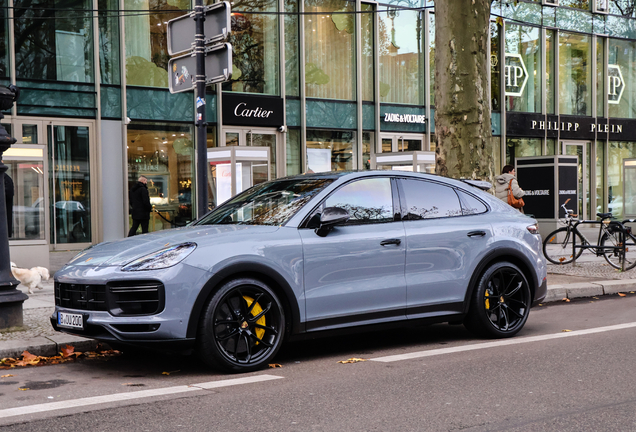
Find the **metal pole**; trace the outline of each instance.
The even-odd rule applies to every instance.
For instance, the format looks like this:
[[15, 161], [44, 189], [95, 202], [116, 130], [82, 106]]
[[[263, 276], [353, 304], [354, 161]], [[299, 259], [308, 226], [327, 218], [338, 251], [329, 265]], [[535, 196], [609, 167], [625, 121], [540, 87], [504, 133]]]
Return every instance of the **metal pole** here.
[[[0, 329], [5, 329], [23, 326], [23, 302], [28, 298], [26, 294], [16, 289], [20, 282], [13, 277], [10, 266], [10, 255], [4, 185], [5, 173], [8, 167], [2, 163], [2, 155], [11, 145], [15, 143], [16, 139], [9, 136], [5, 128], [0, 125]], [[1, 111], [5, 111], [11, 108], [19, 92], [13, 85], [8, 88], [0, 86], [0, 120], [4, 117]]]
[[196, 140], [197, 182], [196, 186], [197, 190], [197, 218], [201, 217], [208, 211], [207, 170], [207, 132], [206, 115], [205, 92], [206, 85], [205, 68], [205, 45], [204, 24], [205, 18], [203, 0], [196, 0], [195, 5], [195, 15], [196, 29], [195, 40], [196, 72], [196, 116], [195, 120], [196, 128]]

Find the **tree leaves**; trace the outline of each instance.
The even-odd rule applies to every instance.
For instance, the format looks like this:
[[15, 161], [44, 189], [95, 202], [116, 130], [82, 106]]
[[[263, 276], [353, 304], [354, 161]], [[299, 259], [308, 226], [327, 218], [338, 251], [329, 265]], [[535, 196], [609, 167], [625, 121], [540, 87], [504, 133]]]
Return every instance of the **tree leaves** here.
[[[69, 361], [73, 361], [78, 358], [105, 358], [119, 355], [121, 353], [116, 350], [105, 350], [101, 349], [97, 351], [81, 352], [76, 352], [73, 346], [67, 345], [60, 351], [60, 355], [48, 357], [44, 356], [39, 356], [32, 354], [25, 350], [20, 359], [8, 358], [0, 359], [0, 369], [7, 369], [19, 367], [50, 365], [64, 363]], [[7, 377], [13, 375], [4, 375], [1, 377]]]

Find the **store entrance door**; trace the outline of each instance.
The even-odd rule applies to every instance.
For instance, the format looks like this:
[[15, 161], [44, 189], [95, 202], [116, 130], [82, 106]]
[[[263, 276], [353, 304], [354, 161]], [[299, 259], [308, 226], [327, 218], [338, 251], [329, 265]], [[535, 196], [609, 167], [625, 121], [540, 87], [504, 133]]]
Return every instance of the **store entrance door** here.
[[593, 206], [591, 194], [592, 187], [591, 182], [591, 153], [592, 143], [588, 141], [561, 141], [562, 154], [569, 155], [578, 156], [578, 201], [576, 210], [581, 218], [586, 219], [595, 218], [595, 214], [592, 210]]
[[281, 135], [276, 129], [256, 128], [224, 128], [225, 141], [220, 144], [223, 146], [264, 146], [270, 148], [270, 163], [269, 170], [271, 179], [285, 176], [285, 169], [284, 148], [282, 142]]
[[377, 151], [384, 153], [391, 152], [416, 151], [429, 150], [424, 148], [424, 136], [419, 134], [381, 133], [381, 148]]

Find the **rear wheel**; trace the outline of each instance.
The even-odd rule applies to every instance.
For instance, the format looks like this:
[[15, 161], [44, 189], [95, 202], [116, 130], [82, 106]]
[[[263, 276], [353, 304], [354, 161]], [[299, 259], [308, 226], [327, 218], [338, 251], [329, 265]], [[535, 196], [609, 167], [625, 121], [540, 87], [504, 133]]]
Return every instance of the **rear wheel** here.
[[[584, 241], [580, 234], [573, 232], [566, 227], [562, 227], [554, 231], [547, 236], [543, 243], [543, 251], [545, 256], [551, 263], [559, 265], [571, 263], [574, 258], [572, 251], [572, 242], [575, 237], [576, 239], [576, 245], [584, 245]], [[577, 260], [582, 253], [584, 249], [576, 249], [576, 256]]]
[[[623, 235], [618, 231], [611, 233], [604, 233], [601, 239], [600, 244], [606, 261], [613, 267], [617, 269], [623, 269], [623, 260], [624, 262], [624, 270], [630, 270], [636, 266], [636, 240], [632, 235], [628, 234]], [[625, 254], [622, 249], [623, 237], [625, 237]]]
[[518, 333], [526, 323], [529, 313], [531, 302], [531, 294], [528, 282], [522, 271], [514, 264], [507, 262], [499, 262], [490, 266], [481, 277], [472, 297], [469, 311], [464, 323], [468, 330], [480, 336], [499, 338], [511, 337]]
[[202, 360], [209, 366], [231, 372], [248, 372], [265, 367], [277, 353], [282, 343], [285, 326], [284, 311], [276, 295], [266, 284], [252, 278], [243, 278], [230, 281], [221, 287], [210, 299], [203, 312], [199, 328], [198, 345], [198, 352]]

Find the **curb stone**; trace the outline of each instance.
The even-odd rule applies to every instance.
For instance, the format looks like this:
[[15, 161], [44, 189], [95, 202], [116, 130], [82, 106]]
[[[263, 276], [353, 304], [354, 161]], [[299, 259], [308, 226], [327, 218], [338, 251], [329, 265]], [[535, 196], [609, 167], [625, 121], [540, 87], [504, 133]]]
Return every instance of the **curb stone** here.
[[54, 336], [38, 337], [30, 339], [3, 341], [0, 350], [0, 359], [5, 358], [20, 358], [25, 350], [34, 355], [41, 356], [53, 356], [58, 355], [62, 348], [66, 345], [72, 345], [76, 351], [90, 351], [95, 350], [100, 343], [96, 340], [67, 335], [58, 335]]
[[621, 292], [625, 292], [636, 291], [636, 280], [613, 280], [597, 282], [603, 286], [604, 294], [615, 294]]

